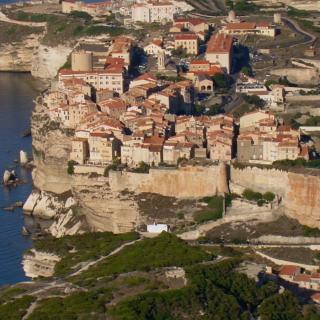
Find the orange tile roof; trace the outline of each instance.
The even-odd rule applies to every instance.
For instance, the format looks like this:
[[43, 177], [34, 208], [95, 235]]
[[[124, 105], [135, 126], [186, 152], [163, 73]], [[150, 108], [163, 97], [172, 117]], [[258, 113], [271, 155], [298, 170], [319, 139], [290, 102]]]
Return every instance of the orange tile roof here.
[[226, 29], [229, 30], [251, 30], [256, 28], [256, 23], [252, 22], [238, 22], [236, 23], [227, 23], [226, 25]]
[[233, 42], [233, 40], [232, 36], [227, 35], [223, 34], [215, 34], [214, 36], [213, 34], [207, 44], [207, 53], [229, 53], [231, 50]]
[[296, 273], [299, 272], [301, 268], [299, 266], [291, 265], [283, 265], [280, 269], [279, 275], [292, 276]]
[[196, 34], [192, 33], [186, 34], [188, 33], [182, 34], [184, 33], [175, 35], [175, 40], [197, 40], [198, 38]]

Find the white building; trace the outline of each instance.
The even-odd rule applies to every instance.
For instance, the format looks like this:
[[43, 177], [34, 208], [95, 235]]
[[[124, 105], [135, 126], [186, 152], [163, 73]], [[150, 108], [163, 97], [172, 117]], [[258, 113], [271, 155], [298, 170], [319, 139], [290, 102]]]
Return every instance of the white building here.
[[232, 56], [233, 40], [232, 36], [227, 35], [223, 34], [216, 34], [211, 36], [211, 37], [207, 44], [207, 48], [205, 56], [205, 59], [212, 64], [219, 64], [227, 73], [231, 73], [232, 63]]
[[164, 231], [164, 232], [168, 232], [168, 225], [164, 224], [159, 224], [153, 223], [155, 224], [147, 225], [147, 232], [151, 233], [155, 233], [158, 234]]
[[105, 70], [83, 71], [76, 71], [68, 70], [64, 69], [59, 72], [59, 81], [67, 79], [74, 79], [74, 78], [83, 80], [87, 83], [93, 86], [96, 90], [108, 89], [117, 93], [122, 94], [124, 91], [124, 84], [123, 69], [121, 68], [113, 67]]
[[155, 3], [138, 3], [132, 6], [132, 22], [141, 22], [148, 23], [157, 22], [164, 23], [169, 22], [174, 20], [174, 16], [177, 11], [177, 7], [170, 2], [159, 2]]

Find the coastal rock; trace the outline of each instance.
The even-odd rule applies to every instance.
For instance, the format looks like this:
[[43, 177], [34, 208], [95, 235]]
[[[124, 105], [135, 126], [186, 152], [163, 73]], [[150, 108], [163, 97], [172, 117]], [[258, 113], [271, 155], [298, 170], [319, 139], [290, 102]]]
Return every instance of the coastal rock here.
[[57, 238], [60, 238], [67, 235], [72, 235], [80, 233], [83, 233], [82, 229], [83, 225], [82, 226], [82, 221], [78, 220], [74, 217], [73, 211], [71, 209], [65, 214], [63, 214], [59, 215], [58, 219], [50, 226], [49, 231], [51, 235]]
[[11, 172], [7, 170], [5, 170], [3, 176], [3, 181], [4, 185], [8, 184], [9, 181], [11, 176]]
[[55, 197], [51, 195], [44, 192], [42, 192], [40, 197], [35, 206], [33, 210], [33, 215], [39, 217], [43, 219], [50, 219], [54, 217], [63, 210], [64, 207], [62, 202]]
[[60, 257], [51, 253], [42, 252], [40, 251], [36, 251], [35, 249], [31, 249], [28, 253], [24, 254], [23, 259], [23, 269], [27, 277], [36, 278], [40, 276], [43, 277], [51, 277], [54, 273], [54, 268], [57, 262], [58, 262], [62, 259]]
[[40, 193], [35, 191], [33, 191], [29, 196], [27, 200], [23, 206], [23, 210], [26, 214], [30, 213], [28, 214], [32, 213], [37, 203], [40, 198]]
[[20, 152], [20, 164], [22, 165], [26, 165], [28, 162], [28, 157], [27, 152], [26, 152], [22, 150]]

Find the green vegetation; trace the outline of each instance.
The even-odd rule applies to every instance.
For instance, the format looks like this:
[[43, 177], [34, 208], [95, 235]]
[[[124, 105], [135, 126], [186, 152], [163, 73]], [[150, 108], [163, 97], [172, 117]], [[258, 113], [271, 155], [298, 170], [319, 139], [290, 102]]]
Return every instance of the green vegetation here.
[[297, 18], [305, 17], [309, 17], [310, 15], [309, 11], [303, 10], [302, 10], [289, 6], [288, 9], [288, 16], [291, 17], [299, 17]]
[[89, 233], [80, 235], [66, 236], [62, 238], [54, 238], [36, 241], [34, 245], [36, 250], [54, 253], [62, 257], [61, 261], [56, 264], [55, 269], [55, 276], [64, 276], [73, 271], [77, 271], [73, 268], [81, 262], [92, 260], [101, 256], [107, 255], [118, 247], [125, 243], [138, 239], [138, 234], [134, 233], [114, 234], [110, 232], [99, 232], [97, 233]]
[[265, 101], [259, 97], [255, 95], [251, 95], [243, 94], [242, 95], [243, 100], [247, 103], [255, 106], [256, 107], [261, 108], [265, 106]]
[[[21, 11], [12, 11], [6, 12], [10, 18], [24, 21], [39, 22], [47, 22], [47, 32], [42, 41], [44, 43], [51, 46], [63, 44], [67, 41], [75, 42], [78, 37], [87, 36], [94, 36], [102, 34], [109, 34], [113, 36], [124, 34], [128, 32], [126, 29], [119, 26], [114, 23], [114, 26], [106, 26], [97, 24], [88, 13], [75, 11], [70, 13], [69, 15], [45, 14], [31, 13], [19, 10]], [[36, 28], [38, 29], [43, 30], [40, 28]]]
[[148, 284], [150, 281], [150, 279], [143, 277], [135, 276], [131, 276], [123, 279], [122, 283], [129, 287], [133, 287], [145, 284]]
[[190, 246], [185, 242], [172, 234], [166, 233], [161, 233], [158, 237], [141, 241], [134, 244], [129, 247], [123, 248], [119, 253], [114, 255], [92, 267], [78, 276], [73, 277], [73, 282], [78, 283], [84, 281], [93, 281], [98, 277], [105, 277], [110, 275], [133, 271], [135, 270], [142, 271], [147, 271], [161, 267], [172, 266], [181, 266], [190, 265], [199, 262], [212, 259], [213, 257], [199, 248]]
[[228, 80], [224, 74], [222, 74], [218, 73], [211, 77], [211, 78], [213, 81], [216, 89], [228, 89], [229, 87], [229, 85]]
[[309, 29], [311, 31], [318, 33], [320, 33], [320, 27], [316, 26], [315, 26], [313, 22], [309, 20], [299, 20], [299, 22], [305, 29]]
[[250, 65], [248, 65], [241, 68], [241, 73], [245, 74], [247, 76], [252, 76], [252, 69]]
[[0, 319], [13, 320], [21, 319], [24, 315], [26, 312], [28, 308], [35, 299], [34, 297], [28, 296], [27, 295], [5, 304], [1, 304], [0, 307]]
[[146, 164], [146, 163], [142, 161], [138, 164], [140, 165], [136, 168], [132, 169], [133, 172], [140, 173], [149, 173], [150, 167], [150, 165]]
[[275, 320], [279, 319], [288, 320], [302, 320], [303, 318], [301, 312], [301, 308], [296, 298], [289, 292], [287, 291], [283, 293], [275, 295], [266, 299], [261, 305], [259, 309], [261, 318], [261, 320]]
[[263, 199], [267, 201], [268, 202], [272, 202], [275, 198], [275, 194], [271, 192], [267, 192], [263, 194]]
[[188, 286], [181, 289], [162, 292], [145, 293], [133, 298], [125, 299], [108, 312], [114, 319], [129, 320], [141, 320], [148, 319], [152, 320], [161, 319], [171, 320], [188, 319], [236, 320], [243, 319], [249, 319], [249, 311], [255, 314], [257, 310], [257, 306], [267, 297], [276, 293], [277, 289], [276, 285], [271, 282], [266, 284], [259, 288], [255, 284], [254, 280], [249, 279], [246, 275], [238, 273], [234, 270], [241, 260], [239, 259], [230, 259], [214, 265], [201, 265], [193, 266], [187, 269]]
[[77, 163], [76, 161], [70, 160], [69, 160], [67, 164], [67, 173], [70, 175], [74, 174], [74, 167]]
[[10, 300], [15, 296], [22, 293], [26, 292], [26, 289], [21, 288], [17, 287], [8, 287], [10, 288], [5, 288], [0, 291], [0, 303], [4, 303], [9, 301]]
[[222, 218], [224, 209], [223, 207], [224, 199], [223, 201], [223, 196], [215, 196], [211, 197], [206, 197], [202, 199], [202, 201], [207, 203], [208, 205], [209, 210], [204, 211], [195, 213], [195, 214], [194, 218], [197, 223], [201, 223], [212, 220], [217, 220], [221, 218]]
[[312, 228], [307, 226], [303, 226], [303, 230], [304, 236], [309, 237], [319, 237], [320, 235], [320, 229], [316, 228]]
[[110, 170], [116, 171], [119, 167], [121, 164], [121, 160], [118, 158], [117, 158], [113, 160], [112, 164], [108, 165], [105, 169], [104, 172], [104, 176], [106, 177], [110, 176], [109, 175]]
[[244, 198], [250, 201], [258, 202], [256, 203], [260, 206], [261, 206], [266, 203], [271, 202], [275, 199], [275, 194], [271, 192], [267, 192], [263, 194], [259, 192], [256, 192], [250, 189], [245, 189], [242, 195], [243, 195]]
[[272, 166], [280, 169], [287, 170], [291, 168], [312, 168], [319, 169], [320, 167], [320, 160], [310, 160], [308, 161], [302, 158], [297, 158], [299, 159], [291, 160], [280, 160], [273, 162]]
[[182, 58], [187, 58], [188, 56], [186, 49], [182, 47], [178, 47], [177, 49], [172, 49], [171, 52], [172, 56]]
[[236, 0], [236, 1], [233, 6], [233, 9], [240, 15], [248, 14], [251, 13], [255, 13], [259, 11], [259, 7], [254, 3], [247, 0]]
[[183, 80], [185, 79], [179, 76], [173, 77], [175, 76], [168, 76], [160, 73], [156, 73], [156, 75], [157, 79], [162, 80], [164, 80], [172, 82], [178, 82]]
[[51, 298], [42, 300], [39, 305], [35, 310], [28, 318], [30, 320], [69, 320], [84, 319], [88, 320], [103, 319], [101, 317], [105, 314], [106, 310], [105, 304], [111, 300], [112, 296], [110, 289], [101, 289], [88, 292], [81, 292], [72, 294], [64, 298]]
[[87, 22], [88, 22], [92, 20], [92, 16], [86, 12], [80, 11], [72, 11], [69, 15], [69, 17], [81, 19], [83, 19]]
[[1, 28], [0, 37], [0, 43], [3, 44], [23, 41], [29, 36], [32, 34], [38, 34], [42, 32], [44, 28], [33, 27], [29, 27], [17, 25], [12, 25], [14, 24], [4, 22], [0, 22], [0, 30]]

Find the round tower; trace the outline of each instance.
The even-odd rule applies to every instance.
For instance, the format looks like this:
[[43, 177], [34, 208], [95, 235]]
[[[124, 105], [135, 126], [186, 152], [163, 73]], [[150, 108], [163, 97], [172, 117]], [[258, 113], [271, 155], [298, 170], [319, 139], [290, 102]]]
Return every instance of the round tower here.
[[90, 52], [86, 52], [83, 50], [79, 50], [81, 51], [76, 51], [72, 53], [71, 58], [71, 63], [73, 72], [74, 71], [92, 71], [93, 63], [92, 53]]

